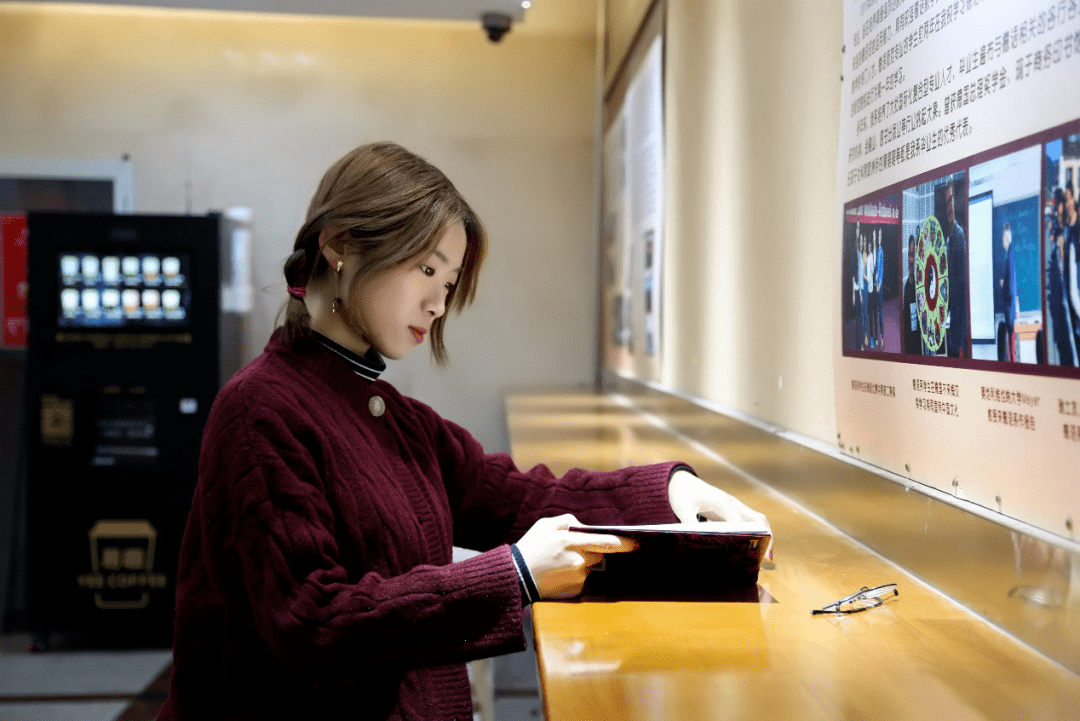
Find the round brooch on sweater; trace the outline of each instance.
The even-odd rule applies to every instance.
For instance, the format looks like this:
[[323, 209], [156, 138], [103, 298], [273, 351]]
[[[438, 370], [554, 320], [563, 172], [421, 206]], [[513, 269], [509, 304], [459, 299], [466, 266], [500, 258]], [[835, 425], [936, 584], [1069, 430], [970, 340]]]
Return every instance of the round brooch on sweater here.
[[379, 418], [385, 411], [385, 403], [381, 397], [377, 396], [374, 396], [370, 398], [368, 406], [372, 415]]

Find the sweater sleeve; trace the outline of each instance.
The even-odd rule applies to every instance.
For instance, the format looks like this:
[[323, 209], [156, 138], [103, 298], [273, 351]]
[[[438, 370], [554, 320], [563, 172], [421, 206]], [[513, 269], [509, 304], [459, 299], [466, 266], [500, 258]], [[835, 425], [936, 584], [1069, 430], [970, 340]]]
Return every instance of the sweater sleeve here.
[[679, 521], [669, 504], [667, 491], [671, 474], [679, 468], [693, 469], [679, 461], [625, 468], [613, 471], [571, 470], [557, 478], [544, 464], [520, 471], [508, 454], [485, 454], [479, 443], [463, 428], [439, 417], [425, 406], [421, 406], [436, 440], [441, 469], [455, 520], [455, 545], [481, 550], [516, 541], [540, 518], [570, 513], [583, 523], [592, 525], [673, 523]]
[[[502, 546], [465, 561], [445, 566], [419, 565], [398, 576], [362, 568], [342, 557], [338, 537], [341, 521], [322, 483], [321, 465], [327, 461], [310, 450], [318, 445], [296, 435], [297, 424], [264, 407], [249, 408], [243, 394], [222, 405], [208, 425], [192, 522], [197, 528], [208, 577], [284, 666], [300, 673], [328, 678], [347, 678], [373, 671], [449, 664], [524, 649], [520, 586], [508, 546]], [[182, 588], [180, 597], [193, 597]]]

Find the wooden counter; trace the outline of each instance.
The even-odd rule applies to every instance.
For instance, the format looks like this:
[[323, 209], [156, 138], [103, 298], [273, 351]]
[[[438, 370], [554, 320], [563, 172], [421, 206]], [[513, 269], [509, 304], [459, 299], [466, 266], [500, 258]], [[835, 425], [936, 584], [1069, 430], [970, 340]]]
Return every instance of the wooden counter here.
[[[747, 719], [949, 719], [1080, 719], [1080, 678], [1002, 632], [905, 572], [696, 446], [660, 428], [623, 400], [580, 392], [513, 393], [506, 402], [512, 454], [520, 467], [544, 462], [557, 474], [575, 466], [598, 470], [669, 460], [690, 462], [704, 479], [726, 489], [769, 517], [775, 538], [774, 560], [761, 571], [756, 600], [717, 602], [540, 602], [532, 607], [542, 693], [547, 721]], [[811, 616], [811, 611], [867, 586], [897, 582], [900, 595], [877, 609], [848, 616]]]

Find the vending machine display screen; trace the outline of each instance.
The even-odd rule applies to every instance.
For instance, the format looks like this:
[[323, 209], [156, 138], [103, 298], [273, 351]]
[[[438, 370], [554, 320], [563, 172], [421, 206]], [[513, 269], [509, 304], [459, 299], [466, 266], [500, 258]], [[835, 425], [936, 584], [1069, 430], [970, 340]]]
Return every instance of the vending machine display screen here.
[[84, 328], [121, 328], [127, 326], [180, 327], [189, 325], [191, 310], [190, 258], [187, 254], [169, 253], [130, 253], [71, 252], [58, 255], [59, 293], [58, 326]]

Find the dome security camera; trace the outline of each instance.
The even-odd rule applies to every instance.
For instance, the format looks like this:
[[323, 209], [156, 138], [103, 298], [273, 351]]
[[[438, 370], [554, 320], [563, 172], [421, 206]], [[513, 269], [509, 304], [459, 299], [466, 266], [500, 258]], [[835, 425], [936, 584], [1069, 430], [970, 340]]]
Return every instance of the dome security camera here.
[[498, 43], [511, 28], [512, 20], [511, 16], [505, 13], [497, 12], [484, 12], [481, 18], [481, 23], [488, 36], [489, 40], [494, 43]]

